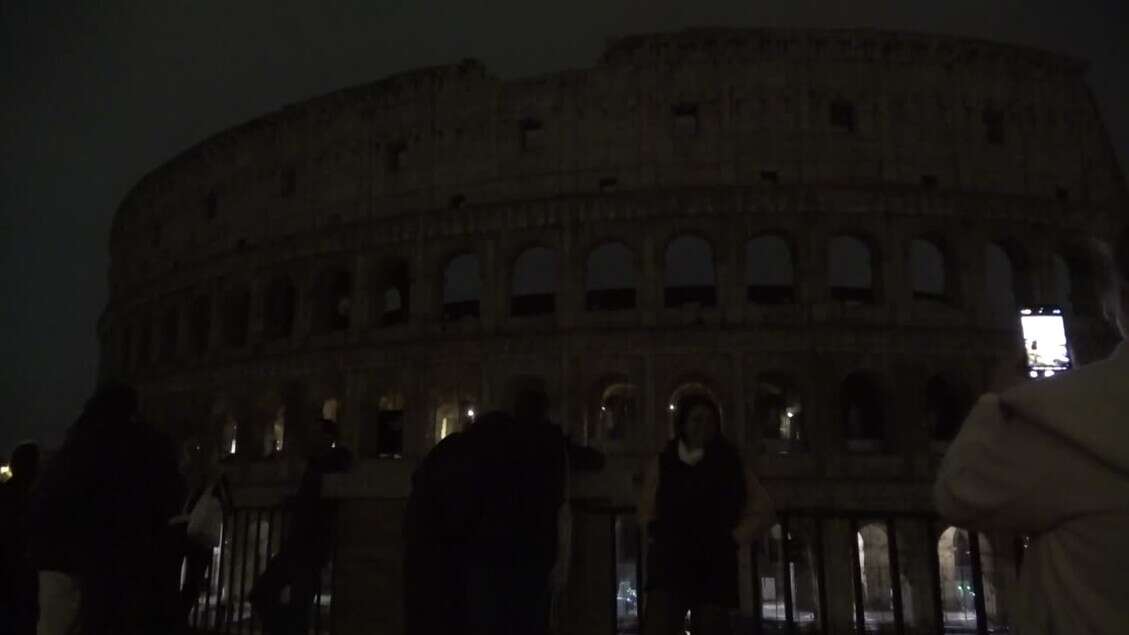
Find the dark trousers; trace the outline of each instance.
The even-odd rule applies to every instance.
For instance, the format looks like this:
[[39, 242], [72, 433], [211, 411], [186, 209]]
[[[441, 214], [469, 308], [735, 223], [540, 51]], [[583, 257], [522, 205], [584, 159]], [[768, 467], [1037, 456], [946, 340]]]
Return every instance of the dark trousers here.
[[181, 611], [186, 621], [192, 609], [197, 605], [201, 593], [205, 590], [205, 586], [212, 563], [213, 555], [211, 546], [186, 543], [184, 559], [185, 575], [180, 591]]
[[[323, 562], [313, 555], [292, 551], [283, 551], [269, 561], [264, 571], [255, 582], [250, 597], [251, 605], [262, 620], [264, 631], [267, 635], [307, 634], [309, 627], [311, 610], [319, 610], [311, 606], [317, 590]], [[289, 586], [289, 602], [283, 602], [283, 592]]]
[[467, 568], [467, 591], [468, 625], [464, 632], [473, 635], [496, 635], [500, 633], [510, 633], [526, 635], [544, 635], [548, 629], [549, 599], [547, 575], [511, 558], [502, 557], [496, 560], [475, 558]]
[[731, 629], [728, 609], [717, 605], [696, 603], [685, 594], [661, 590], [652, 590], [647, 593], [645, 611], [643, 623], [644, 635], [681, 635], [685, 632], [684, 625], [687, 612], [691, 613], [692, 632], [696, 635], [729, 635]]
[[11, 586], [0, 594], [0, 635], [35, 635], [38, 618], [38, 572], [24, 563], [10, 563], [5, 563], [16, 571], [0, 571], [0, 575], [7, 575]]

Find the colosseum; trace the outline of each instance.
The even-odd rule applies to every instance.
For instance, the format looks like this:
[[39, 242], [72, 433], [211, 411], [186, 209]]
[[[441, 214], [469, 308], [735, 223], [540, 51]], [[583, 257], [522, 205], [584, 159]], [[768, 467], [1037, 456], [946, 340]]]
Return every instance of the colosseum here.
[[606, 453], [606, 467], [575, 479], [572, 575], [559, 612], [564, 633], [626, 633], [638, 630], [642, 559], [633, 511], [643, 463], [671, 437], [671, 413], [681, 394], [706, 393], [721, 407], [724, 430], [768, 487], [779, 509], [779, 524], [741, 559], [742, 622], [750, 632], [987, 633], [1007, 629], [1007, 590], [1021, 560], [1023, 537], [978, 534], [944, 526], [931, 509], [931, 481], [945, 448], [997, 363], [1019, 351], [1016, 305], [1053, 302], [1065, 307], [1076, 360], [1104, 357], [1114, 341], [1099, 308], [1090, 246], [1121, 224], [1129, 193], [1079, 60], [1039, 50], [957, 37], [864, 30], [705, 29], [613, 39], [594, 67], [503, 81], [475, 60], [411, 71], [295, 104], [208, 138], [145, 176], [121, 203], [111, 230], [110, 301], [99, 324], [103, 377], [123, 377], [139, 386], [146, 416], [178, 438], [220, 453], [238, 494], [205, 596], [193, 614], [198, 626], [221, 633], [258, 628], [244, 600], [251, 579], [277, 547], [283, 502], [296, 483], [311, 421], [336, 419], [358, 465], [326, 486], [338, 501], [336, 551], [318, 596], [317, 630], [338, 633], [402, 631], [401, 525], [413, 467], [439, 439], [463, 427], [479, 411], [508, 406], [519, 386], [541, 386], [551, 398], [552, 416], [575, 441]]

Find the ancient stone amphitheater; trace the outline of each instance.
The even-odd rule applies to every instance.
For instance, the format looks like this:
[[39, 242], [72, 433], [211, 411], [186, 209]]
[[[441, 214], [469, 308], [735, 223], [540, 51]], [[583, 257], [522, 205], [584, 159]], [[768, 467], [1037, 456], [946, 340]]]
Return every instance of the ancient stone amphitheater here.
[[[1121, 222], [1129, 194], [1079, 61], [1049, 52], [961, 38], [864, 30], [708, 30], [615, 39], [592, 68], [501, 80], [476, 61], [407, 72], [289, 106], [208, 138], [144, 177], [121, 204], [112, 227], [109, 304], [99, 325], [104, 375], [125, 377], [140, 387], [147, 416], [176, 435], [220, 452], [246, 500], [270, 506], [293, 484], [311, 421], [336, 418], [360, 465], [330, 488], [342, 499], [333, 583], [333, 630], [398, 628], [399, 525], [412, 467], [435, 443], [484, 409], [508, 406], [516, 388], [535, 384], [548, 391], [555, 419], [578, 441], [606, 452], [607, 468], [577, 480], [578, 520], [566, 631], [632, 630], [637, 573], [629, 518], [642, 462], [669, 438], [672, 406], [687, 392], [707, 392], [722, 408], [724, 433], [740, 446], [782, 508], [796, 514], [744, 560], [746, 603], [769, 624], [774, 614], [804, 632], [837, 632], [859, 626], [928, 633], [961, 621], [974, 630], [1007, 620], [1001, 594], [1018, 554], [1011, 539], [997, 539], [990, 565], [986, 542], [946, 533], [930, 519], [930, 484], [941, 453], [998, 361], [1018, 350], [1016, 304], [1053, 302], [1065, 305], [1077, 359], [1104, 356], [1112, 341], [1097, 302], [1089, 247]], [[974, 554], [978, 593], [962, 616], [959, 575]]]

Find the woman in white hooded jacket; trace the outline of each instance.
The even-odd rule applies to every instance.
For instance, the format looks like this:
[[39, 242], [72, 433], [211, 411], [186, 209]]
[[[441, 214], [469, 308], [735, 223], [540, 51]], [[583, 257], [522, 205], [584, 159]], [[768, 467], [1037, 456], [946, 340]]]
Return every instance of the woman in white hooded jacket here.
[[[933, 493], [939, 514], [954, 525], [976, 530], [1006, 530], [1033, 536], [1023, 560], [1019, 586], [1012, 600], [1014, 631], [1019, 635], [1044, 634], [1129, 633], [1129, 342], [1122, 341], [1110, 358], [1043, 380], [1023, 383], [1009, 389], [983, 396], [972, 410], [943, 461]], [[1104, 305], [1124, 340], [1129, 340], [1129, 234], [1124, 233], [1106, 259], [1109, 277]]]

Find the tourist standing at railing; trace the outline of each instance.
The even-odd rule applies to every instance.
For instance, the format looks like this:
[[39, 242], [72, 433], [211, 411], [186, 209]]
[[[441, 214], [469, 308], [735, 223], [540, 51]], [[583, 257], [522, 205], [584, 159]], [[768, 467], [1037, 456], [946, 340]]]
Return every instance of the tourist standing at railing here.
[[720, 413], [715, 403], [705, 396], [693, 395], [683, 398], [676, 408], [676, 436], [647, 469], [638, 512], [647, 543], [646, 596], [643, 629], [649, 635], [682, 635], [685, 615], [690, 610], [695, 635], [714, 635], [730, 633], [730, 612], [738, 607], [738, 546], [749, 543], [773, 524], [774, 514], [771, 500], [752, 472], [744, 467], [738, 452], [720, 433]]
[[184, 574], [180, 590], [181, 621], [186, 624], [192, 608], [196, 606], [205, 587], [208, 572], [213, 564], [213, 550], [220, 545], [224, 515], [232, 510], [233, 502], [231, 489], [218, 457], [223, 454], [196, 439], [191, 439], [184, 444], [181, 460], [181, 470], [189, 485], [189, 494], [180, 516], [174, 519], [173, 526], [176, 530], [173, 559], [178, 578], [183, 563]]
[[547, 631], [554, 576], [563, 576], [563, 570], [556, 567], [558, 558], [567, 559], [567, 546], [562, 545], [559, 513], [564, 502], [567, 461], [564, 440], [559, 430], [544, 418], [545, 396], [531, 393], [519, 396], [516, 409], [519, 419], [502, 412], [495, 412], [481, 418], [466, 435], [472, 456], [475, 502], [466, 547], [468, 625], [463, 632], [478, 635], [506, 632], [540, 635]]
[[27, 515], [32, 485], [37, 477], [39, 460], [39, 448], [34, 442], [25, 442], [16, 447], [10, 460], [11, 478], [0, 486], [0, 635], [31, 635], [35, 633], [38, 616], [38, 588], [37, 575], [28, 554]]
[[[340, 444], [337, 423], [323, 418], [318, 425], [320, 434], [316, 437], [294, 501], [291, 520], [285, 543], [256, 581], [250, 594], [251, 604], [263, 623], [264, 632], [270, 635], [288, 633], [307, 634], [312, 603], [318, 588], [321, 572], [330, 559], [336, 524], [336, 506], [322, 497], [324, 475], [349, 471], [352, 463], [352, 453]], [[289, 602], [284, 602], [283, 593], [289, 586]]]
[[469, 431], [476, 424], [471, 420], [466, 431], [457, 431], [447, 435], [426, 454], [412, 475], [411, 488], [404, 517], [404, 614], [406, 635], [426, 635], [464, 632], [469, 618], [467, 603], [466, 554], [470, 540], [468, 529], [475, 515], [478, 494], [475, 490], [475, 466]]
[[1129, 342], [1129, 281], [1129, 233], [1123, 233], [1107, 258], [1108, 281], [1103, 305], [1123, 340], [1110, 358], [1044, 380], [1024, 382], [1017, 359], [997, 373], [995, 391], [980, 398], [945, 457], [933, 492], [939, 513], [952, 524], [975, 530], [998, 530], [1030, 534], [1033, 539], [1023, 558], [1019, 590], [1012, 599], [1012, 619], [1016, 634], [1121, 634], [1129, 632], [1129, 433]]
[[176, 514], [185, 494], [173, 444], [166, 435], [139, 419], [137, 392], [125, 385], [111, 385], [99, 390], [87, 403], [80, 418], [72, 425], [58, 453], [48, 463], [32, 495], [29, 537], [33, 561], [39, 572], [41, 609], [38, 631], [41, 635], [80, 633], [84, 635], [134, 635], [173, 632], [170, 622], [176, 602], [175, 580], [169, 579], [165, 556], [169, 520]]

